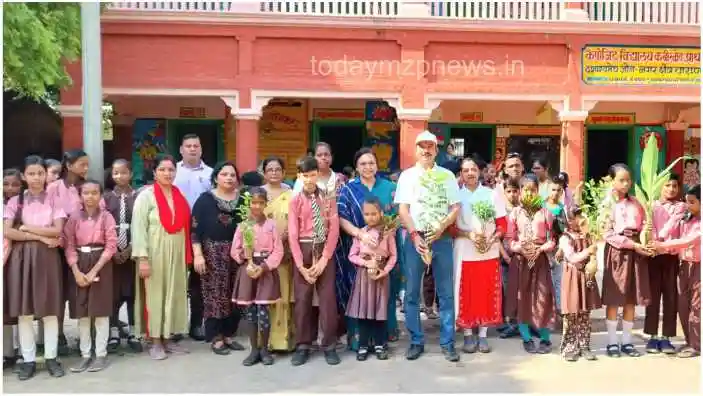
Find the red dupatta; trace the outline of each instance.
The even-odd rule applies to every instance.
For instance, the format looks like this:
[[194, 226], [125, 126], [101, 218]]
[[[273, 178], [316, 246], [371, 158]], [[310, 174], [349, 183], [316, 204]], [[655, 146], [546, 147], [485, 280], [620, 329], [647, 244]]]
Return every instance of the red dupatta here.
[[165, 195], [160, 185], [155, 182], [153, 188], [161, 224], [167, 233], [172, 234], [179, 233], [182, 229], [185, 233], [186, 243], [186, 264], [189, 265], [193, 262], [193, 255], [190, 232], [191, 216], [190, 208], [188, 202], [180, 191], [176, 186], [171, 186], [174, 207], [173, 216]]

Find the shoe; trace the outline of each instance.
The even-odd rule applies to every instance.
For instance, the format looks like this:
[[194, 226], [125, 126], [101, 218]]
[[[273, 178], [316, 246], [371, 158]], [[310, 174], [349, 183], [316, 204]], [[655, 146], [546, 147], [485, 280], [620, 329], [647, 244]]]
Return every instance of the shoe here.
[[45, 365], [48, 372], [49, 372], [50, 376], [57, 378], [62, 377], [66, 374], [60, 362], [56, 359], [46, 359], [45, 361]]
[[264, 348], [260, 352], [261, 361], [263, 365], [268, 366], [273, 365], [274, 361], [274, 357], [273, 356], [268, 349]]
[[184, 335], [182, 334], [171, 334], [169, 339], [174, 342], [178, 342], [184, 339]]
[[476, 337], [472, 335], [473, 336], [465, 336], [463, 345], [462, 350], [465, 353], [472, 354], [476, 352], [477, 352], [479, 346], [478, 345], [478, 341]]
[[291, 364], [294, 366], [299, 366], [303, 365], [309, 360], [310, 354], [310, 350], [308, 349], [297, 349], [294, 353], [294, 354], [291, 360]]
[[526, 352], [530, 354], [534, 354], [537, 353], [537, 348], [533, 340], [528, 340], [530, 341], [523, 341], [523, 348], [525, 351]]
[[87, 370], [90, 366], [92, 362], [92, 358], [90, 357], [86, 358], [84, 357], [79, 363], [78, 365], [70, 368], [71, 373], [81, 373]]
[[3, 370], [10, 369], [14, 368], [17, 362], [17, 358], [15, 357], [4, 357], [3, 360]]
[[205, 340], [205, 336], [201, 325], [200, 327], [195, 327], [190, 329], [189, 336], [190, 338], [196, 341], [203, 341]]
[[651, 337], [649, 341], [647, 343], [645, 348], [647, 353], [652, 354], [657, 354], [661, 352], [659, 348], [659, 342], [655, 337]]
[[478, 349], [480, 353], [490, 353], [492, 350], [488, 343], [487, 338], [483, 337], [479, 337], [478, 342]]
[[520, 334], [519, 333], [518, 327], [513, 324], [510, 324], [504, 331], [499, 334], [499, 338], [504, 339], [516, 337]]
[[[119, 336], [111, 336], [108, 340], [107, 344], [107, 348], [106, 348], [108, 353], [111, 354], [117, 353], [121, 344], [121, 340]], [[114, 329], [111, 329], [111, 333], [112, 331]]]
[[341, 361], [336, 351], [337, 350], [326, 350], [324, 353], [325, 360], [328, 365], [338, 365]]
[[378, 360], [388, 360], [389, 356], [388, 349], [384, 346], [376, 346], [374, 351], [376, 356]]
[[451, 345], [446, 347], [442, 347], [442, 352], [446, 360], [450, 362], [456, 362], [460, 361], [460, 357], [455, 348], [454, 345]]
[[88, 372], [98, 372], [103, 370], [108, 367], [109, 363], [107, 358], [108, 357], [105, 356], [101, 357], [96, 357], [93, 361], [88, 369]]
[[242, 363], [243, 365], [248, 367], [260, 362], [261, 360], [261, 355], [259, 350], [257, 349], [252, 349], [249, 355], [244, 359]]
[[368, 348], [364, 347], [360, 347], [357, 352], [357, 353], [356, 357], [357, 361], [366, 361], [369, 353]]
[[610, 344], [606, 346], [606, 352], [608, 357], [612, 357], [617, 358], [621, 357], [620, 348], [618, 344]]
[[551, 353], [552, 349], [552, 345], [551, 341], [546, 341], [542, 340], [539, 342], [539, 346], [537, 349], [537, 353], [540, 354], [547, 354]]
[[173, 342], [169, 340], [167, 342], [165, 339], [164, 345], [163, 343], [164, 347], [166, 353], [170, 353], [176, 355], [183, 355], [188, 354], [191, 352], [185, 347], [179, 343]]
[[595, 354], [589, 349], [582, 349], [581, 352], [581, 357], [582, 357], [586, 360], [590, 361], [594, 361], [598, 360]]
[[406, 353], [406, 359], [409, 360], [417, 360], [424, 352], [424, 347], [423, 345], [419, 345], [411, 344]]
[[27, 363], [22, 363], [19, 365], [18, 378], [20, 381], [24, 381], [30, 379], [35, 376], [36, 370], [36, 363], [34, 362], [29, 362]]
[[435, 320], [439, 318], [438, 314], [436, 312], [433, 308], [430, 307], [426, 309], [426, 314], [428, 319], [433, 320]]
[[229, 347], [223, 342], [218, 346], [217, 347], [217, 342], [213, 342], [211, 345], [211, 349], [214, 354], [223, 356], [228, 355], [232, 352], [231, 351]]
[[640, 357], [641, 353], [635, 348], [633, 344], [623, 344], [620, 349], [622, 353], [623, 353], [630, 357]]
[[564, 360], [570, 362], [574, 362], [578, 361], [579, 357], [579, 355], [575, 352], [569, 352], [564, 354]]
[[667, 354], [676, 354], [676, 350], [668, 338], [666, 338], [659, 341], [659, 349], [662, 353]]
[[234, 340], [230, 340], [232, 341], [228, 343], [229, 342], [225, 341], [225, 344], [230, 350], [235, 351], [244, 351], [246, 348], [241, 344]]
[[127, 344], [131, 351], [135, 353], [139, 353], [143, 352], [143, 346], [140, 340], [138, 339], [133, 335], [129, 335], [127, 338]]
[[684, 346], [677, 354], [678, 359], [679, 358], [692, 358], [700, 355], [700, 352], [696, 351], [696, 350], [689, 346]]
[[167, 358], [168, 356], [162, 344], [152, 344], [150, 348], [149, 349], [149, 354], [152, 360], [163, 360]]

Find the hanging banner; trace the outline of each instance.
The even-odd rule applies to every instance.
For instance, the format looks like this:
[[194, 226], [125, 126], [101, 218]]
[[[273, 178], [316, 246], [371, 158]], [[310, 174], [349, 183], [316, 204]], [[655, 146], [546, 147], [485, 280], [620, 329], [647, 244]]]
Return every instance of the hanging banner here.
[[141, 186], [153, 180], [153, 172], [155, 165], [155, 159], [158, 154], [167, 152], [166, 147], [166, 121], [159, 119], [138, 119], [134, 121], [132, 142], [133, 146], [132, 165], [134, 185]]
[[633, 154], [634, 154], [634, 179], [638, 184], [640, 181], [640, 170], [643, 151], [650, 136], [653, 135], [656, 137], [659, 150], [659, 169], [664, 169], [666, 158], [666, 129], [661, 126], [637, 126], [635, 129], [635, 142]]
[[357, 121], [361, 121], [365, 120], [366, 114], [364, 109], [331, 109], [319, 108], [313, 110], [313, 119], [318, 120], [334, 120]]

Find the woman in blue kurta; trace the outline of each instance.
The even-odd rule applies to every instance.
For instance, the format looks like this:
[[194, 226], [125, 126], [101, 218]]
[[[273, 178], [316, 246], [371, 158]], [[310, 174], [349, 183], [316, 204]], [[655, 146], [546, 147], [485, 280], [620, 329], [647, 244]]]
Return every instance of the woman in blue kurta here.
[[[380, 201], [385, 214], [396, 214], [396, 209], [393, 205], [393, 197], [396, 188], [395, 184], [376, 175], [378, 170], [377, 159], [372, 150], [368, 148], [362, 148], [355, 154], [354, 161], [359, 177], [351, 180], [341, 187], [337, 202], [341, 228], [340, 239], [335, 252], [335, 257], [337, 265], [336, 279], [337, 299], [340, 313], [346, 312], [346, 307], [356, 274], [356, 267], [347, 259], [354, 237], [358, 236], [364, 243], [374, 244], [373, 238], [361, 230], [366, 225], [363, 218], [362, 207], [365, 197], [370, 194], [376, 196]], [[397, 339], [398, 328], [396, 314], [396, 300], [400, 287], [400, 265], [396, 265], [390, 275], [391, 282], [387, 326], [391, 340]], [[358, 350], [358, 328], [354, 319], [345, 317], [348, 345], [353, 350]]]

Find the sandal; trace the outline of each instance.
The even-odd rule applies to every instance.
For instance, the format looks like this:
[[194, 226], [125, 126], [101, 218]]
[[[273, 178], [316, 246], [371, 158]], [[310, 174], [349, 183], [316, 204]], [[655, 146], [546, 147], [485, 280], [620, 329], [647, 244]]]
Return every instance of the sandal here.
[[368, 350], [366, 347], [360, 347], [358, 351], [357, 350], [357, 355], [356, 357], [357, 361], [363, 361], [367, 360], [369, 351]]
[[375, 353], [378, 360], [388, 360], [389, 357], [387, 348], [384, 346], [376, 346], [375, 349]]
[[700, 355], [700, 353], [694, 349], [689, 346], [686, 346], [680, 350], [677, 354], [678, 359], [679, 358], [692, 358]]
[[621, 357], [620, 349], [618, 345], [616, 344], [610, 344], [606, 346], [607, 357], [613, 357], [617, 358]]
[[641, 353], [635, 348], [633, 344], [623, 344], [620, 349], [622, 353], [623, 353], [630, 357], [640, 357]]
[[211, 349], [215, 354], [224, 356], [225, 355], [229, 355], [231, 351], [229, 347], [224, 342], [220, 341], [219, 340], [220, 344], [221, 345], [217, 346], [218, 341], [216, 341], [211, 344]]
[[118, 337], [110, 337], [108, 340], [106, 349], [109, 354], [112, 354], [117, 353], [121, 344], [121, 339]]

